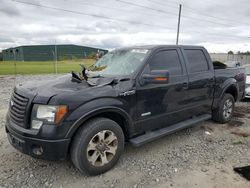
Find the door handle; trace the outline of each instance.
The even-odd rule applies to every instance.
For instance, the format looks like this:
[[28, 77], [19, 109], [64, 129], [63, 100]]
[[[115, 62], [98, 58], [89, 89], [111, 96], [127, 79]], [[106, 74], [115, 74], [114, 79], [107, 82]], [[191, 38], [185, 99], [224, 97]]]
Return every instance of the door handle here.
[[183, 89], [188, 89], [188, 84], [189, 83], [185, 82], [183, 84]]

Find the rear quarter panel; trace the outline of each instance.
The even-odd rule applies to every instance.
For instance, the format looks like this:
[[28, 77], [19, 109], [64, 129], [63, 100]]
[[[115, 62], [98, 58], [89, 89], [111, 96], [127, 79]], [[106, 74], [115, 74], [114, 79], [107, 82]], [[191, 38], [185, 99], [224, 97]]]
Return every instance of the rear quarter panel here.
[[213, 107], [216, 108], [218, 104], [219, 101], [228, 87], [231, 86], [232, 86], [236, 87], [238, 95], [236, 100], [240, 100], [243, 96], [243, 95], [245, 88], [245, 69], [242, 67], [238, 68], [234, 68], [218, 69], [215, 70], [215, 81], [214, 100]]

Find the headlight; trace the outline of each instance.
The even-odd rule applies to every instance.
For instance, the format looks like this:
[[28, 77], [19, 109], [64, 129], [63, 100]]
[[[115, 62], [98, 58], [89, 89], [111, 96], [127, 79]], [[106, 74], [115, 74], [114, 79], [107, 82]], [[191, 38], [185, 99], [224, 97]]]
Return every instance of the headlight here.
[[31, 128], [36, 129], [40, 129], [40, 128], [44, 122], [55, 124], [59, 123], [66, 114], [68, 110], [66, 105], [61, 105], [57, 106], [51, 105], [41, 105], [35, 104], [33, 107], [32, 115]]
[[41, 119], [47, 120], [49, 122], [54, 122], [55, 118], [55, 114], [57, 110], [57, 107], [55, 106], [39, 105], [37, 109], [36, 118]]

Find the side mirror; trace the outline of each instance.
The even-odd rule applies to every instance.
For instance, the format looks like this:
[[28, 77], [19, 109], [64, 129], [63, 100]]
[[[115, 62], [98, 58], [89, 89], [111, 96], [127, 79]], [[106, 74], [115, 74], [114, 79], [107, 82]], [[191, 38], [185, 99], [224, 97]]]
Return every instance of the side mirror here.
[[143, 74], [141, 78], [141, 82], [142, 84], [146, 83], [159, 84], [165, 84], [169, 82], [169, 71], [167, 70], [153, 70], [149, 73], [151, 74]]

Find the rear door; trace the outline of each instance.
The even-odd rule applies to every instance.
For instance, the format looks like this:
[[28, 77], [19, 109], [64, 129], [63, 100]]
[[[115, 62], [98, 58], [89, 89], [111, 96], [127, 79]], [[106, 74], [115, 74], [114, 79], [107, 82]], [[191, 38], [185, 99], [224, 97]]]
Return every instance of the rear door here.
[[188, 91], [188, 101], [190, 109], [190, 112], [194, 115], [196, 115], [200, 113], [204, 113], [211, 112], [211, 108], [213, 99], [214, 87], [215, 80], [214, 79], [214, 70], [209, 56], [206, 51], [202, 48], [184, 47], [183, 52], [185, 60], [187, 66], [189, 82]]
[[169, 70], [169, 83], [163, 84], [155, 84], [149, 83], [142, 85], [138, 83], [136, 91], [137, 101], [137, 119], [138, 119], [136, 127], [142, 131], [156, 129], [161, 127], [170, 125], [178, 121], [181, 121], [184, 117], [183, 112], [186, 106], [188, 79], [183, 57], [179, 48], [162, 48], [152, 53], [153, 53], [149, 59], [145, 68], [141, 75], [147, 74], [154, 70]]

